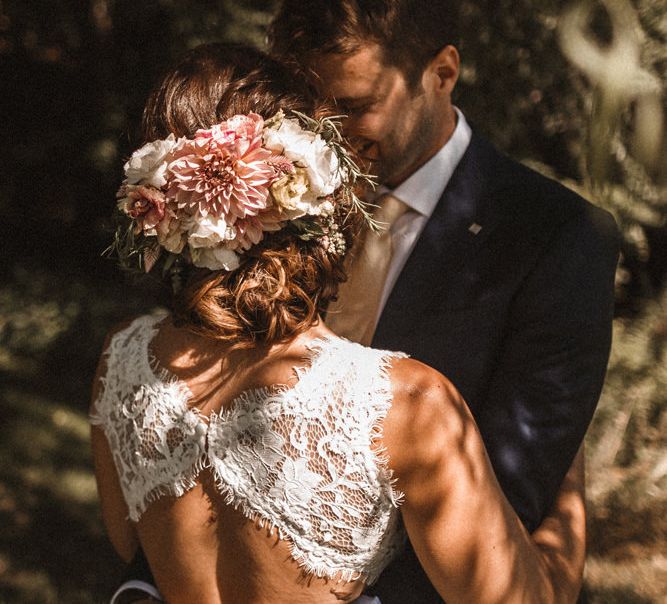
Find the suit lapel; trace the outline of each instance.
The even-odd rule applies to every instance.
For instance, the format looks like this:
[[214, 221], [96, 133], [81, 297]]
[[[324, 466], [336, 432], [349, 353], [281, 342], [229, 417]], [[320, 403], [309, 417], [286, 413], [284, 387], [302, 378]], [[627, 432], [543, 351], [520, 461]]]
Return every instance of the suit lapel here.
[[[440, 200], [399, 276], [380, 318], [373, 344], [379, 346], [384, 342], [390, 342], [392, 331], [409, 321], [411, 317], [420, 316], [433, 306], [434, 297], [440, 295], [442, 281], [457, 273], [463, 263], [475, 256], [487, 240], [497, 222], [492, 201], [493, 193], [502, 183], [496, 167], [502, 157], [489, 143], [474, 133], [467, 150], [453, 174]], [[490, 182], [489, 175], [493, 175], [493, 191]]]

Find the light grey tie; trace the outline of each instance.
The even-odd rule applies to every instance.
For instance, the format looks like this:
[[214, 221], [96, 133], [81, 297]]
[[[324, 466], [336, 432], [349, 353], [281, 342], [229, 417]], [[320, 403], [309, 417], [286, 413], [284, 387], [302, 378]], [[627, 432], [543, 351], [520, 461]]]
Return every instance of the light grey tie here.
[[330, 329], [340, 336], [365, 345], [370, 345], [376, 326], [378, 312], [392, 256], [392, 225], [409, 209], [408, 205], [390, 194], [385, 194], [376, 201], [377, 207], [373, 214], [374, 220], [381, 224], [381, 228], [377, 233], [365, 228], [358, 242], [351, 250], [347, 271], [348, 279], [339, 288], [338, 299], [330, 304], [327, 312], [326, 323]]

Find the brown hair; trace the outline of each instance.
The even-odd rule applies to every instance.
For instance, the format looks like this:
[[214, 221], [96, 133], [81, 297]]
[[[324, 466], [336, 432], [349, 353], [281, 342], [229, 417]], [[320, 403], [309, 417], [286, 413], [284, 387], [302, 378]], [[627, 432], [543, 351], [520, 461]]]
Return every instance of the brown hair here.
[[[317, 240], [303, 241], [286, 227], [276, 233], [267, 233], [263, 241], [243, 254], [241, 267], [231, 272], [206, 270], [188, 266], [183, 287], [172, 299], [172, 311], [175, 322], [205, 336], [231, 343], [235, 347], [282, 342], [307, 329], [335, 296], [339, 284], [345, 277], [341, 256], [328, 253]], [[167, 72], [147, 102], [143, 118], [143, 136], [148, 142], [171, 134], [191, 137], [198, 128], [207, 128], [234, 115], [255, 112], [268, 119], [279, 110], [295, 110], [316, 116], [326, 112], [326, 108], [318, 104], [304, 77], [298, 72], [254, 49], [237, 45], [207, 44], [190, 51], [179, 64]], [[349, 246], [353, 234], [358, 228], [358, 216], [348, 215], [338, 206], [336, 219]]]
[[209, 127], [233, 115], [254, 112], [266, 117], [273, 115], [281, 108], [286, 111], [295, 110], [312, 113], [318, 110], [314, 93], [302, 75], [295, 71], [294, 65], [288, 67], [254, 48], [241, 45], [216, 43], [200, 45], [188, 52], [178, 64], [167, 72], [149, 98], [143, 113], [142, 130], [144, 142], [164, 138], [172, 133], [178, 136], [192, 136], [197, 129]]
[[284, 0], [269, 29], [269, 41], [273, 52], [280, 57], [288, 57], [298, 63], [307, 64], [318, 54], [348, 54], [356, 52], [363, 44], [376, 43], [382, 48], [385, 62], [401, 69], [409, 83], [414, 85], [428, 63], [441, 49], [450, 44], [457, 45], [457, 2], [453, 0], [308, 0]]

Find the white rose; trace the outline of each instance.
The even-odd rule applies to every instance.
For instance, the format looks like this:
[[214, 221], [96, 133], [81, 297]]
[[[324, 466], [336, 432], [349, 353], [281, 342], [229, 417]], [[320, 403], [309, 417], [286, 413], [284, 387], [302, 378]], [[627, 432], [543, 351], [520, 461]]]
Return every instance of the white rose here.
[[325, 198], [316, 198], [309, 194], [308, 176], [305, 168], [297, 167], [294, 174], [286, 175], [271, 185], [271, 193], [283, 217], [291, 221], [304, 215], [319, 216], [331, 216], [334, 212], [334, 207], [330, 200]]
[[200, 217], [196, 222], [193, 229], [189, 233], [188, 241], [191, 248], [208, 248], [213, 247], [223, 242], [234, 239], [236, 235], [236, 229], [232, 226], [228, 225], [224, 218], [212, 216], [210, 214], [205, 217]]
[[167, 139], [155, 141], [146, 144], [134, 152], [129, 160], [125, 163], [124, 168], [128, 184], [138, 184], [151, 185], [159, 189], [167, 183], [166, 174], [168, 164], [165, 160], [179, 142], [172, 133]]
[[239, 256], [233, 251], [225, 247], [217, 246], [218, 247], [200, 248], [194, 248], [190, 247], [191, 258], [194, 265], [201, 268], [206, 268], [213, 271], [220, 270], [232, 271], [236, 269], [240, 266]]
[[316, 198], [332, 194], [341, 184], [338, 159], [336, 155], [319, 134], [303, 129], [297, 119], [284, 119], [278, 129], [267, 128], [264, 132], [264, 143], [267, 148], [277, 153], [281, 153], [294, 162], [305, 168], [308, 175], [310, 187], [309, 197]]
[[341, 184], [341, 178], [339, 172], [339, 164], [337, 156], [334, 152], [318, 134], [310, 146], [311, 155], [304, 158], [307, 163], [310, 182], [317, 197], [323, 197], [332, 194]]

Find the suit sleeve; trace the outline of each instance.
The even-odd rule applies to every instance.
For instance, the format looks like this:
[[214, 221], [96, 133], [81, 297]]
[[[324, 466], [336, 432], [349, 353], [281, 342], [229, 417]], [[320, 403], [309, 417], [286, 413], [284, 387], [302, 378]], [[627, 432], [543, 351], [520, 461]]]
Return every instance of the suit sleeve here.
[[618, 255], [619, 240], [614, 220], [605, 212], [589, 206], [557, 229], [524, 280], [511, 305], [505, 335], [477, 419], [493, 465], [504, 492], [528, 529], [533, 531], [548, 512], [563, 479], [572, 462], [592, 418], [602, 387], [610, 350], [614, 276]]

